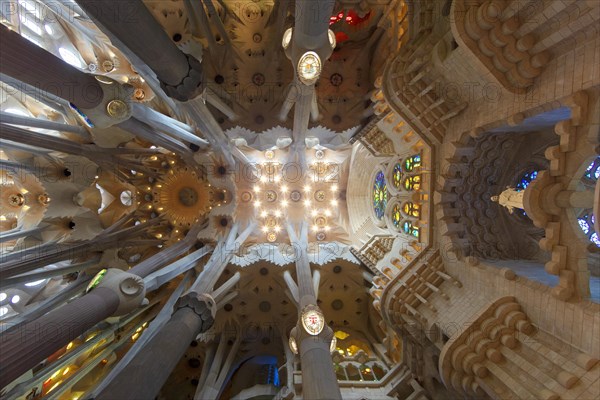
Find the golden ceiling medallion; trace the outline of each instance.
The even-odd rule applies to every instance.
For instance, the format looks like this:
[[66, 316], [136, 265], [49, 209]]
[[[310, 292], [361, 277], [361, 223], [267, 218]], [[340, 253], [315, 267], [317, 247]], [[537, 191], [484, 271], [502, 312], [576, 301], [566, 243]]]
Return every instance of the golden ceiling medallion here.
[[326, 195], [325, 191], [321, 190], [317, 190], [314, 195], [315, 200], [319, 201], [320, 202], [324, 201], [326, 197]]
[[102, 69], [106, 72], [111, 72], [115, 67], [113, 61], [109, 60], [106, 60], [102, 62]]
[[268, 190], [265, 194], [266, 200], [269, 202], [274, 202], [277, 198], [277, 194], [276, 192], [272, 190]]
[[20, 193], [16, 193], [14, 194], [10, 194], [8, 197], [8, 204], [13, 207], [21, 207], [24, 203], [25, 200], [23, 195]]
[[48, 205], [51, 199], [45, 192], [44, 194], [42, 194], [38, 195], [37, 199], [40, 204], [45, 206]]
[[267, 241], [272, 243], [276, 241], [277, 239], [277, 234], [274, 232], [269, 232], [267, 235]]
[[146, 95], [144, 90], [140, 88], [136, 88], [138, 89], [135, 89], [134, 94], [135, 99], [139, 101], [144, 100]]
[[215, 190], [204, 180], [199, 177], [195, 170], [186, 167], [180, 168], [177, 167], [172, 169], [173, 173], [164, 175], [155, 183], [152, 194], [154, 209], [164, 214], [168, 220], [172, 221], [174, 225], [183, 226], [190, 226], [199, 218], [209, 212], [211, 208]]
[[249, 202], [251, 201], [253, 197], [251, 192], [245, 191], [241, 193], [241, 201], [244, 202]]
[[270, 215], [266, 217], [264, 225], [265, 226], [269, 228], [275, 228], [273, 227], [277, 226], [277, 218], [273, 216]]
[[315, 218], [314, 223], [317, 227], [321, 228], [327, 225], [327, 219], [323, 216], [319, 216]]
[[106, 109], [109, 116], [113, 118], [120, 119], [126, 117], [128, 113], [129, 109], [128, 105], [124, 101], [120, 100], [111, 100], [107, 105]]

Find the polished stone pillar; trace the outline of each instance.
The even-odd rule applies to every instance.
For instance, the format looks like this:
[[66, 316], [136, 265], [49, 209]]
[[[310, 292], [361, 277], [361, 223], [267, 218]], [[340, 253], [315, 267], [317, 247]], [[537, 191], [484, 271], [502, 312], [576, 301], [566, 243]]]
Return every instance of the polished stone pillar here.
[[81, 126], [65, 124], [42, 119], [21, 116], [0, 111], [0, 122], [28, 127], [46, 129], [62, 132], [71, 132], [87, 138], [89, 133]]
[[[97, 80], [91, 75], [86, 74], [41, 48], [5, 26], [0, 24], [0, 72], [42, 91], [50, 93], [67, 101], [83, 109], [91, 109], [100, 104], [103, 98], [103, 91]], [[28, 93], [35, 97], [39, 97], [34, 93]]]

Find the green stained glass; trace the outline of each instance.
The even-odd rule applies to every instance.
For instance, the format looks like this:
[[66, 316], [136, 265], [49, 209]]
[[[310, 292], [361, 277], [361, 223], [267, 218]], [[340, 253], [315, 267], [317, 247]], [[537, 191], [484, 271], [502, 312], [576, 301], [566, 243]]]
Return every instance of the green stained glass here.
[[405, 214], [409, 216], [417, 218], [420, 217], [420, 207], [419, 205], [412, 202], [408, 202], [404, 204], [404, 208], [403, 209]]
[[376, 215], [378, 219], [382, 219], [384, 215], [387, 204], [388, 198], [388, 193], [387, 186], [384, 174], [381, 170], [376, 175], [373, 187], [373, 204]]
[[401, 221], [402, 218], [400, 204], [395, 204], [392, 211], [392, 216], [391, 216], [393, 224], [397, 229], [400, 229]]
[[413, 169], [421, 166], [421, 156], [419, 155], [414, 155], [405, 159], [404, 164], [404, 170], [410, 173]]
[[406, 190], [412, 191], [416, 191], [420, 189], [421, 177], [420, 175], [416, 175], [414, 176], [410, 176], [404, 179], [404, 186]]
[[405, 223], [404, 221], [402, 228], [403, 232], [414, 237], [419, 238], [419, 229], [420, 228], [414, 227], [410, 221], [406, 221]]
[[87, 287], [86, 289], [86, 293], [90, 292], [93, 289], [100, 284], [107, 272], [107, 269], [101, 269], [90, 282]]
[[393, 186], [398, 189], [401, 187], [402, 183], [402, 177], [403, 175], [402, 170], [402, 166], [400, 163], [396, 163], [394, 167], [393, 172], [392, 179], [393, 177]]

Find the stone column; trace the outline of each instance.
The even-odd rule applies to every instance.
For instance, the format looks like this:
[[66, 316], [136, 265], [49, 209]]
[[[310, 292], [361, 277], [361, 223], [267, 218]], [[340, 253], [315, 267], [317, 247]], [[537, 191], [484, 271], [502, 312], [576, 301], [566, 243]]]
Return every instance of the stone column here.
[[164, 91], [171, 97], [181, 101], [186, 101], [195, 97], [203, 90], [202, 81], [203, 77], [202, 68], [198, 60], [182, 52], [166, 34], [164, 29], [157, 21], [141, 0], [77, 0], [77, 2], [87, 15], [94, 20], [102, 31], [112, 38], [116, 39], [130, 50], [155, 72]]
[[[236, 238], [239, 226], [235, 224], [230, 231], [226, 239], [217, 245], [210, 258], [203, 270], [188, 292], [179, 299], [175, 312], [168, 323], [147, 344], [109, 385], [97, 395], [96, 400], [131, 399], [153, 399], [158, 393], [174, 367], [181, 358], [191, 342], [199, 334], [209, 329], [214, 322], [217, 307], [212, 295], [213, 287], [233, 255], [233, 250], [243, 243], [252, 231], [255, 225], [251, 224]], [[130, 382], [137, 382], [133, 387]]]
[[47, 243], [39, 247], [31, 247], [19, 252], [9, 253], [0, 258], [2, 261], [0, 268], [1, 278], [7, 278], [22, 274], [30, 271], [56, 262], [88, 255], [93, 252], [98, 252], [123, 245], [126, 240], [137, 237], [147, 228], [152, 225], [159, 222], [155, 219], [139, 225], [131, 227], [103, 236], [101, 235], [92, 240], [70, 243]]
[[4, 74], [46, 92], [61, 98], [81, 108], [93, 108], [100, 104], [103, 98], [103, 91], [99, 83], [93, 76], [89, 75], [70, 65], [1, 24], [0, 26], [0, 39], [2, 43], [0, 47], [0, 73]]
[[178, 309], [171, 318], [134, 358], [112, 382], [109, 386], [99, 393], [95, 400], [113, 400], [118, 399], [141, 400], [154, 399], [173, 369], [179, 361], [181, 357], [199, 332], [207, 329], [212, 323], [212, 318], [203, 320], [194, 308], [184, 306]]
[[296, 255], [296, 271], [298, 283], [299, 299], [299, 320], [295, 330], [295, 338], [298, 344], [298, 348], [302, 366], [302, 397], [307, 400], [325, 400], [342, 399], [330, 352], [330, 345], [333, 335], [332, 330], [325, 324], [321, 332], [316, 335], [312, 335], [303, 328], [302, 315], [308, 310], [319, 310], [316, 297], [307, 251], [307, 236], [308, 224], [302, 223], [299, 239], [290, 224], [287, 228], [291, 243], [299, 243], [299, 249]]
[[238, 350], [241, 343], [241, 336], [238, 334], [230, 348], [227, 349], [230, 340], [234, 339], [233, 337], [227, 337], [222, 333], [220, 337], [218, 347], [215, 355], [210, 362], [209, 372], [203, 382], [198, 385], [194, 398], [195, 400], [214, 399], [218, 398], [227, 377], [235, 359]]
[[0, 341], [0, 350], [3, 360], [0, 372], [0, 388], [5, 386], [31, 368], [35, 367], [39, 362], [51, 356], [54, 352], [91, 328], [100, 321], [110, 316], [118, 316], [127, 314], [141, 304], [145, 295], [143, 280], [139, 277], [117, 269], [108, 269], [102, 280], [98, 282], [96, 287], [90, 287], [87, 295], [63, 306], [55, 312], [48, 313], [35, 320], [17, 325], [2, 334]]
[[564, 208], [592, 208], [594, 205], [594, 192], [590, 190], [586, 191], [573, 191], [565, 190], [558, 193], [556, 197], [556, 203], [559, 207]]
[[[3, 360], [0, 371], [0, 387], [4, 387], [13, 380], [98, 323], [108, 317], [115, 315], [120, 306], [119, 295], [120, 290], [116, 287], [107, 289], [99, 287], [65, 305], [59, 307], [36, 319], [13, 326], [4, 327], [0, 340], [0, 352]], [[139, 264], [140, 268], [130, 270], [126, 275], [131, 278], [143, 277], [165, 263], [164, 253], [160, 253]], [[157, 220], [153, 220], [140, 225], [117, 232], [110, 243], [121, 244], [124, 238], [129, 236]], [[176, 251], [167, 253], [174, 257], [186, 251], [182, 246], [174, 245]], [[91, 241], [86, 245], [84, 253], [89, 253], [90, 249], [95, 243]], [[40, 264], [39, 257], [30, 261], [38, 264], [47, 265], [43, 258]], [[195, 241], [195, 235], [193, 240], [186, 241], [188, 250]], [[73, 251], [66, 251], [65, 255], [74, 257]]]
[[2, 354], [2, 362], [0, 366], [0, 387], [4, 387], [30, 369], [68, 343], [114, 313], [119, 305], [119, 297], [114, 291], [107, 288], [99, 288], [70, 303], [33, 321], [15, 327], [0, 336], [0, 354]]
[[59, 137], [52, 136], [32, 131], [0, 122], [0, 132], [2, 139], [14, 142], [45, 149], [57, 151], [67, 154], [79, 155], [87, 158], [102, 167], [111, 170], [117, 165], [125, 169], [132, 169], [149, 173], [153, 172], [140, 162], [127, 159], [116, 154], [110, 149], [100, 147], [94, 144], [82, 144]]

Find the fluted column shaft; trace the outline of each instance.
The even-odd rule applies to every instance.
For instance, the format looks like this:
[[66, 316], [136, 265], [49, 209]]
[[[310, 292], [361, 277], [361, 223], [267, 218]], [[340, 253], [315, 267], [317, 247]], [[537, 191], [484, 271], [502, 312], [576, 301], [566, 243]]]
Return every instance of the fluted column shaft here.
[[[104, 319], [113, 315], [119, 305], [119, 298], [114, 290], [98, 287], [92, 291], [34, 320], [11, 326], [3, 326], [3, 331], [0, 337], [0, 352], [2, 359], [0, 374], [0, 387], [3, 387], [92, 327]], [[24, 266], [29, 270], [61, 260], [87, 254], [91, 251], [103, 249], [122, 244], [125, 238], [137, 236], [141, 231], [157, 223], [159, 219], [155, 219], [142, 224], [109, 234], [104, 237], [77, 244], [73, 244], [58, 252], [42, 258], [38, 256], [28, 260], [2, 264], [2, 272], [4, 277], [5, 270], [12, 272], [11, 276], [21, 273]], [[35, 249], [25, 254], [35, 255]]]

